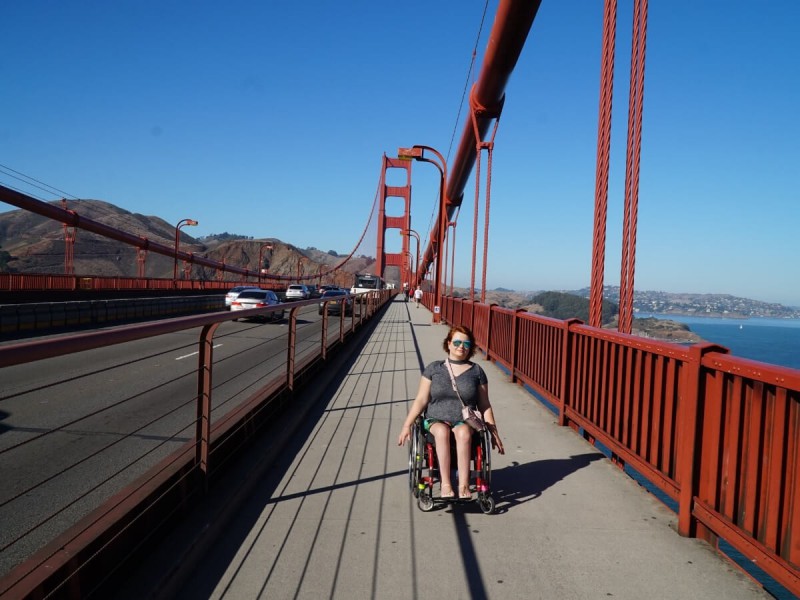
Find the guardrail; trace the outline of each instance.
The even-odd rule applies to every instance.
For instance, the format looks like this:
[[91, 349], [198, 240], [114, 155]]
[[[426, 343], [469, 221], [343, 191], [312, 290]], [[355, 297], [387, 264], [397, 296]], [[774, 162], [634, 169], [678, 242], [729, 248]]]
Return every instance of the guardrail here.
[[[107, 291], [146, 290], [227, 290], [234, 286], [268, 284], [271, 279], [241, 280], [213, 280], [157, 278], [147, 278], [115, 276], [97, 276], [54, 274], [20, 273], [0, 273], [0, 291], [16, 292], [21, 291], [44, 291], [65, 290], [69, 291], [84, 290]], [[287, 276], [282, 276], [281, 280], [288, 280]]]
[[[5, 478], [0, 506], [5, 515], [0, 555], [27, 557], [0, 578], [0, 597], [86, 598], [101, 589], [126, 560], [137, 553], [173, 515], [198, 504], [232, 461], [275, 415], [287, 409], [302, 410], [301, 390], [336, 351], [351, 341], [393, 295], [393, 290], [357, 295], [351, 316], [309, 318], [318, 311], [319, 299], [281, 305], [289, 314], [284, 326], [253, 326], [244, 337], [252, 346], [225, 358], [215, 359], [214, 347], [223, 340], [232, 341], [219, 333], [219, 326], [229, 320], [267, 315], [273, 308], [190, 316], [0, 347], [0, 370], [19, 365], [42, 365], [43, 371], [55, 367], [45, 360], [103, 348], [100, 358], [118, 354], [111, 349], [123, 343], [157, 339], [145, 356], [122, 360], [114, 366], [86, 364], [87, 372], [70, 372], [35, 381], [33, 392], [44, 390], [52, 409], [34, 412], [44, 422], [18, 429], [0, 421], [3, 437], [0, 453], [3, 464], [25, 469], [17, 479], [30, 478], [28, 483], [11, 486], [11, 477]], [[112, 382], [117, 370], [141, 369], [147, 360], [162, 361], [166, 336], [199, 329], [199, 339], [186, 345], [182, 334], [175, 349], [188, 356], [197, 351], [196, 366], [182, 373], [172, 365], [160, 371], [163, 381], [153, 375], [142, 377], [141, 389], [121, 389]], [[66, 436], [87, 442], [81, 458], [69, 459], [47, 449]], [[71, 404], [56, 409], [58, 392], [69, 386], [91, 401], [85, 410]], [[131, 429], [117, 432], [106, 431], [112, 411], [125, 411]], [[23, 393], [6, 391], [0, 400], [0, 420], [12, 401]], [[161, 399], [153, 405], [146, 400], [157, 396]], [[56, 493], [47, 495], [47, 488], [56, 488]], [[27, 543], [33, 550], [21, 550]]]
[[100, 325], [146, 319], [153, 319], [224, 310], [225, 309], [224, 296], [218, 294], [201, 296], [150, 298], [137, 298], [37, 303], [15, 304], [0, 304], [0, 334], [16, 334], [29, 332], [90, 325]]
[[679, 534], [702, 538], [724, 554], [724, 541], [794, 594], [800, 596], [800, 371], [731, 356], [727, 349], [710, 344], [683, 346], [590, 327], [577, 320], [563, 321], [446, 296], [442, 309], [445, 322], [470, 326], [487, 357], [506, 368], [513, 380], [527, 386], [554, 408], [561, 424], [573, 427], [589, 441], [605, 448], [616, 465], [628, 465], [669, 498], [678, 514]]

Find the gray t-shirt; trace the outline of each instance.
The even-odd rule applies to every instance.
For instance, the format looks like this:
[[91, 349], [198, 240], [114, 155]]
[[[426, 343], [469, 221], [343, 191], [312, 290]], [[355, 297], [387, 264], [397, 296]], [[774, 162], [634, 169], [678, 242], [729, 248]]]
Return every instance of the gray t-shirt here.
[[[431, 381], [431, 397], [424, 417], [446, 421], [454, 423], [462, 419], [462, 404], [453, 388], [445, 361], [434, 361], [427, 366], [421, 375]], [[479, 396], [479, 386], [489, 382], [484, 371], [478, 364], [470, 363], [472, 367], [455, 377], [458, 392], [465, 403], [476, 409]]]

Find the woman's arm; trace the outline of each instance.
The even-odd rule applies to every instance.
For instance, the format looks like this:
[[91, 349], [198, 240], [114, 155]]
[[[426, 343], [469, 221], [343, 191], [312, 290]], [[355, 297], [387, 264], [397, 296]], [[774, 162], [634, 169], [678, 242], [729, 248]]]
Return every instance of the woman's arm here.
[[416, 419], [421, 415], [427, 406], [430, 398], [431, 380], [421, 376], [417, 394], [407, 416], [398, 439], [398, 445], [402, 445], [410, 438], [411, 432], [411, 427]]

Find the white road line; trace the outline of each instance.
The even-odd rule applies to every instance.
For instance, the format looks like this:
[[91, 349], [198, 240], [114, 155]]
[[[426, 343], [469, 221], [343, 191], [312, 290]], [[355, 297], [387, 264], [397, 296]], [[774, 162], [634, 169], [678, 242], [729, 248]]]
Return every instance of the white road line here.
[[[175, 360], [180, 360], [194, 356], [198, 355], [200, 351], [197, 351], [192, 353], [185, 355], [177, 357], [176, 358]], [[224, 344], [217, 344], [212, 346], [212, 348], [217, 348], [223, 345]]]

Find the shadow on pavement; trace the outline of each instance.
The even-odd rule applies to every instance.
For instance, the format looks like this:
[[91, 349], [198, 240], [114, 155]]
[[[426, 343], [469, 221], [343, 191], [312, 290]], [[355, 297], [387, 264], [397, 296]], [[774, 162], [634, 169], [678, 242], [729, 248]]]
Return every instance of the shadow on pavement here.
[[547, 459], [523, 464], [514, 463], [510, 466], [492, 471], [492, 489], [496, 504], [496, 513], [501, 514], [521, 504], [537, 498], [546, 490], [573, 473], [588, 466], [593, 462], [604, 458], [603, 454], [598, 452], [575, 455], [567, 459]]

